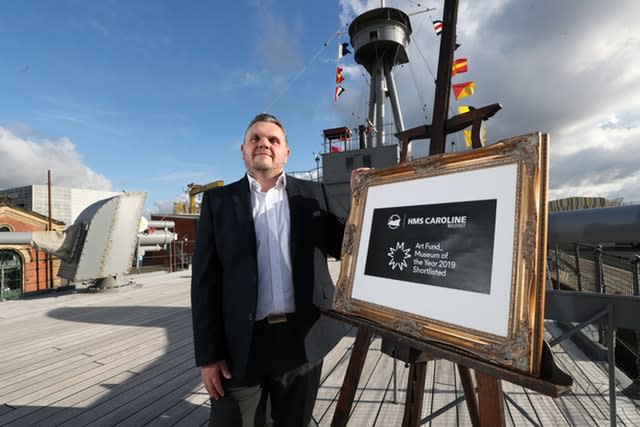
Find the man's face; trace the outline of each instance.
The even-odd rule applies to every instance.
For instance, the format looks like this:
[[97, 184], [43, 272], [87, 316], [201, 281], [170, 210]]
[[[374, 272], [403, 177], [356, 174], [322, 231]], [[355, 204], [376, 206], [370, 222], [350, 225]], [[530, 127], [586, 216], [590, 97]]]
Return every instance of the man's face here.
[[241, 146], [242, 155], [246, 168], [250, 175], [265, 175], [271, 177], [279, 175], [282, 171], [290, 153], [290, 150], [286, 142], [284, 133], [280, 127], [273, 123], [269, 122], [256, 122], [247, 130], [243, 144]]

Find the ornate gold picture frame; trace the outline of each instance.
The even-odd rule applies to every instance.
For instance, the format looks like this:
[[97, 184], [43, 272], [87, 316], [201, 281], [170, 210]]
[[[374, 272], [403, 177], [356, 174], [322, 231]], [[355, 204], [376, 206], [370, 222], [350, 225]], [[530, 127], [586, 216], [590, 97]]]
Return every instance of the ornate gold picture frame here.
[[428, 157], [385, 169], [368, 171], [358, 176], [352, 196], [352, 204], [343, 242], [341, 269], [332, 308], [342, 314], [366, 319], [392, 331], [422, 340], [443, 343], [505, 367], [538, 377], [543, 336], [548, 176], [548, 135], [536, 133], [501, 141], [490, 146], [469, 151]]

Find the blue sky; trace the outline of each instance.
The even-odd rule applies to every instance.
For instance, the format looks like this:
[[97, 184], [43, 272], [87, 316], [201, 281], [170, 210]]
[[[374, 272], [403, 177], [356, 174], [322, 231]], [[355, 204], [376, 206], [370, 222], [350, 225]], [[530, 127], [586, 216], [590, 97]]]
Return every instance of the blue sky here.
[[[343, 61], [346, 91], [335, 105], [333, 99], [337, 42], [349, 40], [347, 34], [331, 38], [360, 12], [380, 5], [380, 1], [342, 0], [338, 1], [242, 0], [228, 2], [24, 0], [0, 2], [0, 188], [46, 182], [46, 171], [51, 168], [54, 184], [90, 188], [148, 192], [148, 209], [166, 211], [190, 182], [233, 181], [244, 173], [239, 148], [246, 123], [256, 114], [266, 110], [278, 116], [287, 126], [292, 152], [287, 171], [311, 170], [315, 165], [313, 153], [321, 150], [321, 129], [346, 125], [353, 128], [364, 120], [368, 87], [365, 71], [348, 56]], [[638, 55], [640, 35], [635, 19], [640, 13], [638, 1], [621, 1], [607, 11], [596, 1], [539, 1], [491, 0], [475, 2], [461, 0], [458, 33], [462, 46], [456, 54], [469, 59], [468, 79], [476, 81], [476, 93], [465, 101], [477, 107], [500, 101], [505, 108], [487, 123], [489, 141], [539, 130], [551, 133], [551, 196], [585, 195], [620, 197], [640, 203], [640, 155], [636, 153], [640, 135], [640, 70]], [[433, 103], [433, 77], [428, 69], [436, 70], [438, 38], [433, 32], [430, 19], [440, 18], [443, 1], [419, 2], [437, 10], [412, 17], [411, 63], [397, 70], [398, 87], [407, 127], [424, 124]], [[420, 10], [417, 1], [398, 0], [385, 3], [411, 13]]]

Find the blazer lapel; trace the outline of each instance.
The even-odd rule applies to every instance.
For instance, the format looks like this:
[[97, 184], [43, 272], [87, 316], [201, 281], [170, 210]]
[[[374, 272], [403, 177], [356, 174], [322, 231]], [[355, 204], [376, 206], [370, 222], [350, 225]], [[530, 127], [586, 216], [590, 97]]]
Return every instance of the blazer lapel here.
[[[244, 256], [244, 260], [247, 266], [251, 266], [254, 272], [253, 277], [258, 277], [257, 268], [257, 244], [251, 204], [251, 197], [248, 180], [245, 174], [244, 178], [236, 182], [230, 192], [231, 203], [232, 203], [236, 226], [234, 231], [237, 242], [246, 242], [246, 245], [242, 245]], [[252, 285], [258, 286], [257, 282]]]
[[244, 224], [251, 223], [253, 233], [255, 237], [255, 232], [253, 229], [253, 219], [251, 203], [251, 197], [248, 180], [245, 174], [245, 177], [235, 183], [234, 182], [234, 187], [231, 192], [231, 196], [233, 204], [234, 211], [238, 220], [239, 224]]

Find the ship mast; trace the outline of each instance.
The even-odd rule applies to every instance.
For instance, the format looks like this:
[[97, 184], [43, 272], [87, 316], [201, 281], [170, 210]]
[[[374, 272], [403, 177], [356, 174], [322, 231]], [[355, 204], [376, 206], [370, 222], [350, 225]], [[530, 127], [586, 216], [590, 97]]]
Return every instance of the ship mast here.
[[483, 146], [480, 136], [481, 122], [487, 120], [503, 107], [498, 103], [478, 108], [471, 108], [471, 111], [448, 118], [452, 68], [456, 39], [456, 33], [457, 13], [459, 0], [445, 0], [443, 15], [443, 29], [441, 37], [433, 116], [432, 124], [420, 126], [398, 132], [396, 135], [401, 142], [401, 152], [400, 161], [403, 162], [409, 159], [409, 148], [411, 140], [430, 138], [429, 156], [444, 154], [447, 135], [464, 129], [471, 126], [471, 136], [472, 148], [479, 148]]

